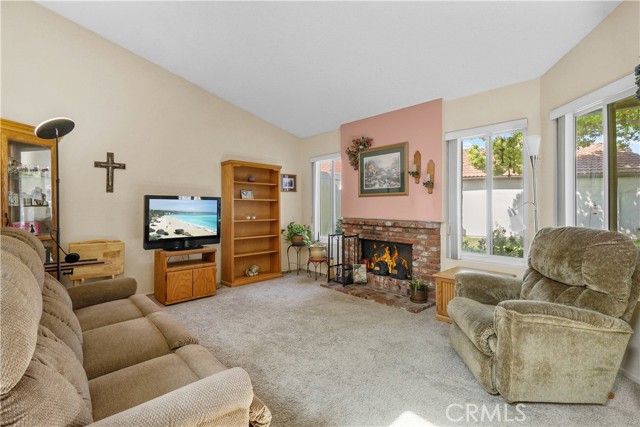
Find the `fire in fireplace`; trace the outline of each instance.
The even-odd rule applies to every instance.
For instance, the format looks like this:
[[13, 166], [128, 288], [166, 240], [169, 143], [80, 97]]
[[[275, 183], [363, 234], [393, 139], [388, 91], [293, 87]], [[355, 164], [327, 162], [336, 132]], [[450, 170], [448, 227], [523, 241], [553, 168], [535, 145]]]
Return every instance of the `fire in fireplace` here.
[[384, 276], [388, 275], [394, 278], [403, 280], [411, 276], [411, 269], [412, 245], [406, 244], [363, 239], [362, 241], [362, 257], [369, 260], [369, 268], [374, 274]]

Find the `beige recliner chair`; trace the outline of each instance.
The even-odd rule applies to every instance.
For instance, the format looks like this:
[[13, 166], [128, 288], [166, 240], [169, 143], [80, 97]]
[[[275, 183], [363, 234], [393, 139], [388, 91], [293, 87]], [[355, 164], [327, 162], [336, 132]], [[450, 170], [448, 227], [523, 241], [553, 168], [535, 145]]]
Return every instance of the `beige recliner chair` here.
[[522, 280], [488, 274], [465, 272], [456, 275], [456, 297], [448, 304], [448, 313], [454, 322], [450, 331], [451, 344], [479, 382], [490, 393], [500, 395], [509, 402], [606, 403], [614, 382], [628, 342], [633, 331], [628, 323], [640, 294], [640, 251], [630, 239], [620, 233], [574, 227], [544, 228], [536, 234], [530, 250], [527, 269]]

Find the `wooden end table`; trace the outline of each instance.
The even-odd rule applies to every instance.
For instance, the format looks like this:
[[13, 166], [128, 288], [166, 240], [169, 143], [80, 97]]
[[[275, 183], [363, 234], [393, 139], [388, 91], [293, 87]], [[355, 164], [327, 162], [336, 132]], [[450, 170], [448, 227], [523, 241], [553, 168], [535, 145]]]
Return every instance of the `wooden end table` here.
[[482, 272], [506, 276], [515, 277], [515, 274], [505, 273], [473, 268], [461, 267], [454, 267], [435, 274], [434, 275], [436, 283], [436, 320], [449, 323], [452, 323], [447, 311], [447, 306], [450, 300], [455, 297], [455, 275], [456, 273], [468, 271], [473, 272]]

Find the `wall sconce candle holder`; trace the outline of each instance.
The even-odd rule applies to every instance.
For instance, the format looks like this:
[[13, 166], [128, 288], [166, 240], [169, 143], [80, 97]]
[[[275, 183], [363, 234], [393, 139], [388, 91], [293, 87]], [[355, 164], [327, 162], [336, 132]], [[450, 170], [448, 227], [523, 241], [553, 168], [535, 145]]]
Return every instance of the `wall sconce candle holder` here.
[[421, 167], [421, 153], [417, 150], [414, 155], [414, 167], [413, 169], [408, 171], [409, 176], [413, 177], [415, 180], [416, 185], [420, 182], [421, 172], [420, 173]]
[[423, 186], [427, 188], [428, 194], [432, 194], [433, 192], [435, 176], [435, 163], [431, 160], [430, 159], [427, 165], [427, 170], [426, 179], [423, 183]]

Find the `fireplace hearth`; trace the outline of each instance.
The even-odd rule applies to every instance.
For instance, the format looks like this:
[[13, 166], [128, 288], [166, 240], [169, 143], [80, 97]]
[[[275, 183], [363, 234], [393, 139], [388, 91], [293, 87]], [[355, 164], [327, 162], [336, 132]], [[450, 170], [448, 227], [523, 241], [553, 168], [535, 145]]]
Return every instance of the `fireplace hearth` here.
[[[406, 262], [408, 268], [404, 279], [398, 279], [389, 274], [382, 276], [373, 273], [378, 259], [375, 263], [371, 254], [366, 255], [365, 248], [361, 245], [359, 257], [368, 259], [369, 263], [368, 281], [367, 286], [406, 296], [410, 295], [410, 289], [407, 278], [414, 277], [428, 284], [428, 297], [430, 301], [435, 301], [435, 288], [433, 274], [440, 272], [440, 223], [435, 222], [353, 218], [343, 218], [342, 223], [345, 234], [356, 236], [361, 242], [365, 240], [387, 244], [390, 259], [394, 257], [394, 245], [398, 252], [397, 258], [403, 258]], [[404, 266], [401, 260], [400, 265]], [[396, 267], [398, 262], [396, 258]]]

